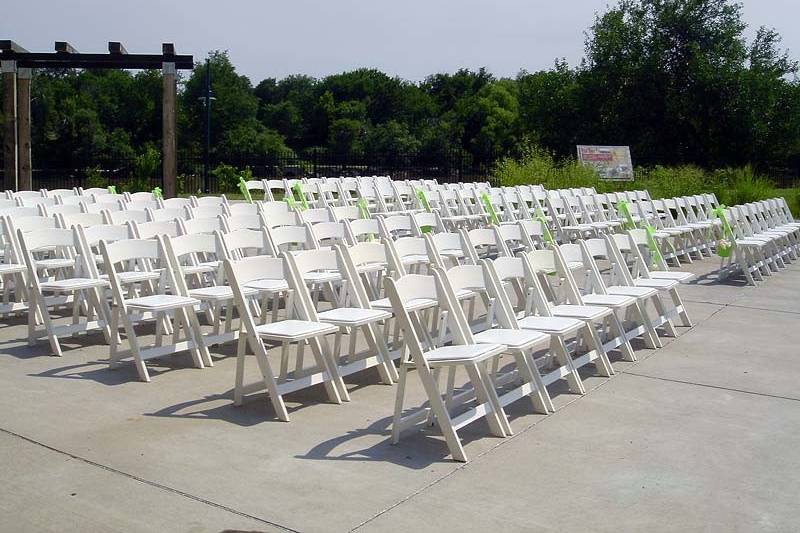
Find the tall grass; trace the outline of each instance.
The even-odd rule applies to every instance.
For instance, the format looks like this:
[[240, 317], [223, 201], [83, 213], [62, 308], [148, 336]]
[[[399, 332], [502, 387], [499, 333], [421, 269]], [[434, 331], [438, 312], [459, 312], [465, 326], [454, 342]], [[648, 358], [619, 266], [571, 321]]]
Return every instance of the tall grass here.
[[657, 166], [650, 168], [637, 168], [635, 181], [631, 182], [601, 180], [598, 174], [591, 168], [571, 159], [558, 161], [550, 152], [534, 146], [526, 148], [520, 158], [507, 158], [500, 161], [493, 170], [493, 176], [498, 183], [504, 186], [512, 186], [526, 184], [540, 184], [549, 189], [584, 187], [593, 187], [599, 192], [610, 192], [637, 189], [647, 189], [653, 198], [667, 198], [704, 193], [715, 193], [721, 203], [733, 205], [779, 196], [784, 196], [795, 214], [800, 216], [800, 189], [776, 190], [774, 183], [759, 174], [750, 166], [722, 169], [709, 172], [692, 165], [684, 165], [673, 167]]

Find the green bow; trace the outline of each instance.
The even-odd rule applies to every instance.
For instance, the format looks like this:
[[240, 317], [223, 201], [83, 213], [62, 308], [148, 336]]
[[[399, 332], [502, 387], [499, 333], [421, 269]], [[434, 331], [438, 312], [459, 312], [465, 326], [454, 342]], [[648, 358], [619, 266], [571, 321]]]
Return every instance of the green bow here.
[[416, 188], [416, 195], [419, 201], [421, 206], [428, 212], [432, 212], [432, 209], [426, 195], [425, 191], [420, 188]]
[[308, 203], [303, 191], [302, 187], [302, 183], [298, 181], [292, 186], [292, 190], [294, 194], [299, 202], [302, 210], [308, 210]]
[[[370, 215], [367, 202], [365, 198], [361, 198], [357, 201], [356, 205], [359, 211], [359, 215], [361, 219], [371, 219]], [[375, 237], [371, 232], [368, 236], [368, 241], [374, 241]]]
[[727, 207], [723, 203], [716, 208], [712, 209], [712, 215], [716, 216], [722, 221], [723, 231], [723, 235], [729, 242], [726, 244], [717, 243], [717, 254], [721, 257], [730, 257], [735, 241], [735, 236], [725, 214]]
[[656, 264], [661, 264], [664, 259], [657, 242], [656, 241], [654, 236], [656, 231], [656, 228], [649, 224], [644, 224], [643, 228], [646, 232], [647, 240], [652, 260]]
[[159, 199], [163, 199], [163, 195], [162, 190], [160, 187], [155, 187], [152, 191], [154, 198]]
[[246, 180], [240, 176], [239, 178], [239, 182], [238, 186], [240, 191], [244, 197], [247, 202], [252, 204], [253, 203], [251, 194], [247, 187]]
[[635, 229], [636, 225], [631, 214], [629, 204], [626, 200], [620, 200], [617, 204], [620, 213], [622, 214], [626, 221], [625, 224], [625, 229]]
[[548, 225], [547, 220], [541, 207], [537, 207], [535, 211], [535, 217], [540, 223], [542, 227], [543, 234], [543, 238], [546, 243], [555, 244], [555, 241], [550, 230]]
[[500, 222], [495, 209], [487, 192], [483, 192], [480, 196], [480, 198], [489, 216], [489, 220], [490, 224], [499, 226]]
[[296, 210], [298, 206], [296, 201], [295, 200], [293, 195], [289, 194], [284, 197], [284, 201], [289, 205], [290, 210]]
[[107, 189], [110, 194], [117, 194], [116, 186], [114, 185], [109, 185]]

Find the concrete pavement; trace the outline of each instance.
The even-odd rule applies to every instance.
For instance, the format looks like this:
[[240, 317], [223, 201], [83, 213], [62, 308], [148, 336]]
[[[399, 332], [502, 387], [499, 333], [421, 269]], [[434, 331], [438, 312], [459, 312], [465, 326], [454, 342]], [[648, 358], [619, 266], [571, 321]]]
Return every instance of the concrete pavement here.
[[[550, 416], [534, 415], [525, 401], [511, 407], [513, 438], [495, 439], [481, 423], [465, 430], [468, 465], [451, 462], [442, 438], [435, 432], [410, 433], [397, 447], [387, 444], [395, 388], [379, 384], [373, 371], [348, 380], [353, 402], [343, 405], [326, 404], [321, 389], [291, 396], [291, 423], [277, 422], [262, 395], [238, 409], [231, 404], [235, 359], [218, 356], [214, 369], [192, 369], [187, 355], [156, 366], [151, 384], [139, 383], [132, 365], [113, 371], [106, 369], [107, 349], [98, 338], [70, 341], [63, 358], [47, 357], [47, 344], [27, 347], [24, 319], [0, 326], [0, 531], [396, 531], [578, 530], [591, 531], [797, 531], [795, 513], [800, 486], [800, 396], [800, 263], [774, 276], [757, 289], [713, 281], [714, 258], [688, 266], [701, 278], [681, 291], [696, 326], [656, 351], [637, 349], [638, 364], [615, 362], [615, 378], [586, 378], [588, 393], [582, 397], [561, 392], [554, 398], [558, 411]], [[412, 378], [412, 397], [421, 399], [421, 390]]]

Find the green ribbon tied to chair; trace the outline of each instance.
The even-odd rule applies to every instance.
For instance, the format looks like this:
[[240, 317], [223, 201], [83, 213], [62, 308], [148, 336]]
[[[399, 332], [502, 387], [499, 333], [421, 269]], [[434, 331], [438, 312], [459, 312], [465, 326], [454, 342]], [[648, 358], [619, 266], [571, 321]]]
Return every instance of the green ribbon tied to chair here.
[[[369, 212], [367, 200], [362, 197], [356, 203], [359, 213], [360, 219], [370, 219], [371, 217]], [[368, 241], [375, 241], [375, 236], [371, 232], [368, 236]]]
[[628, 230], [636, 228], [636, 225], [633, 219], [632, 215], [630, 211], [630, 207], [628, 202], [624, 200], [620, 200], [617, 204], [618, 209], [625, 219], [625, 223], [624, 226], [626, 230]]
[[664, 260], [664, 259], [657, 242], [656, 243], [655, 236], [656, 228], [649, 224], [644, 224], [642, 229], [644, 229], [646, 233], [648, 246], [651, 255], [652, 261], [656, 264], [661, 264]]
[[717, 253], [719, 257], [725, 258], [731, 255], [735, 242], [735, 235], [729, 223], [725, 214], [728, 207], [722, 204], [715, 208], [710, 212], [721, 220], [723, 228], [723, 238], [717, 242]]
[[115, 185], [109, 185], [107, 189], [110, 195], [111, 194], [118, 194]]
[[284, 197], [284, 201], [288, 204], [289, 208], [293, 211], [297, 209], [298, 205], [293, 195], [289, 194]]
[[483, 204], [485, 209], [489, 216], [489, 220], [490, 224], [495, 225], [500, 225], [499, 218], [489, 195], [487, 192], [483, 192], [480, 196], [480, 199]]
[[308, 203], [302, 188], [302, 183], [298, 181], [292, 187], [293, 194], [296, 198], [297, 201], [302, 210], [308, 210]]
[[249, 190], [248, 191], [246, 180], [240, 176], [238, 186], [241, 193], [247, 202], [251, 204], [253, 203], [252, 196]]
[[535, 219], [540, 222], [542, 227], [543, 237], [544, 242], [546, 243], [555, 245], [555, 241], [549, 228], [547, 220], [543, 211], [541, 207], [537, 207], [535, 211]]
[[152, 191], [153, 197], [157, 199], [163, 199], [163, 193], [161, 188], [159, 187], [155, 187]]
[[[419, 201], [420, 205], [424, 208], [426, 212], [431, 213], [432, 209], [430, 203], [424, 190], [420, 188], [416, 188], [416, 195]], [[433, 233], [433, 227], [429, 225], [420, 226], [423, 233]]]

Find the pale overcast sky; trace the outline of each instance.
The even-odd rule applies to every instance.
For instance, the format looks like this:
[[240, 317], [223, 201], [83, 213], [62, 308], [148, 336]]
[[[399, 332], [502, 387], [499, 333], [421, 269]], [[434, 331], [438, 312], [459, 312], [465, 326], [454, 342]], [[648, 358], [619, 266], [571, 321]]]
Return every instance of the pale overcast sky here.
[[[616, 2], [604, 0], [351, 0], [230, 0], [226, 1], [192, 0], [114, 2], [106, 0], [57, 1], [53, 0], [28, 0], [6, 4], [0, 22], [0, 39], [12, 39], [31, 51], [51, 51], [55, 40], [66, 40], [82, 52], [105, 52], [107, 40], [121, 40], [129, 52], [147, 53], [160, 52], [160, 42], [174, 42], [179, 53], [192, 53], [199, 62], [210, 49], [228, 50], [235, 65], [255, 83], [266, 77], [281, 77], [296, 73], [320, 76], [368, 66], [411, 80], [420, 80], [430, 73], [485, 66], [497, 76], [514, 76], [520, 69], [535, 70], [550, 67], [558, 56], [575, 65], [583, 55], [584, 32], [593, 22], [595, 13]], [[800, 58], [800, 33], [795, 29], [800, 16], [800, 0], [745, 0], [744, 13], [750, 35], [761, 25], [777, 28], [793, 57]]]

